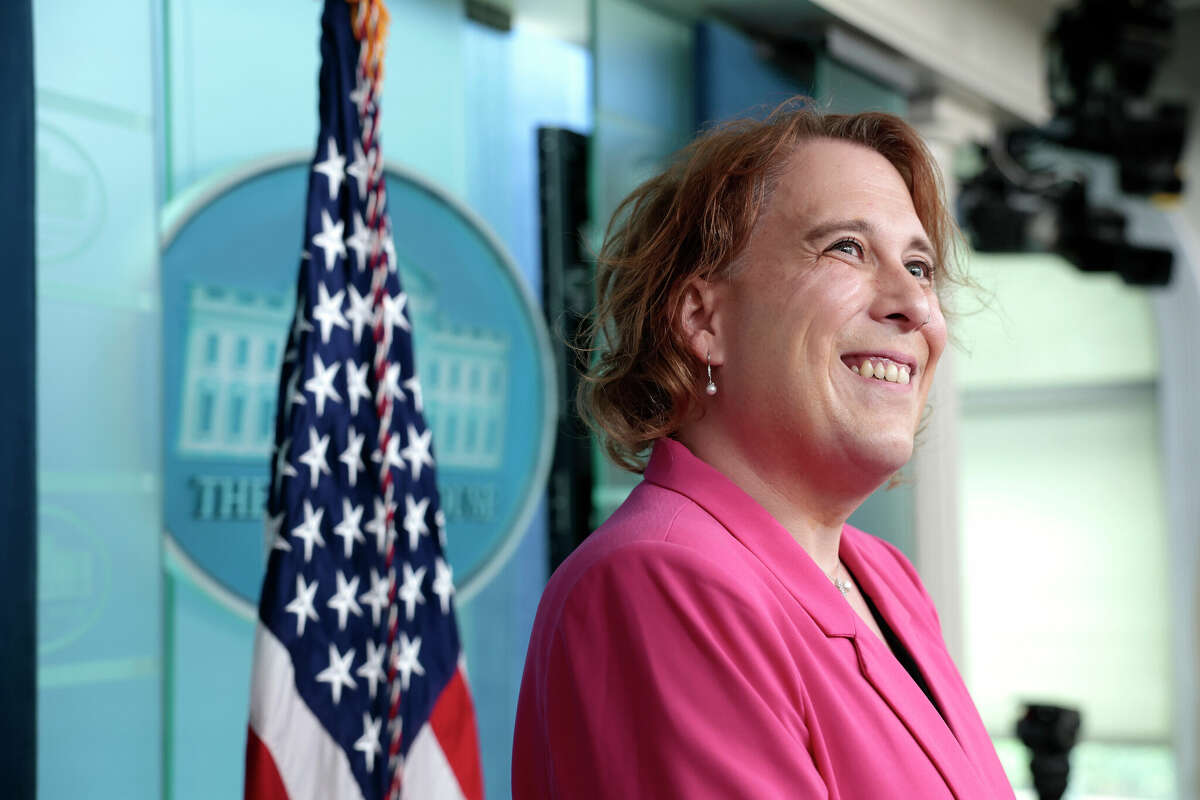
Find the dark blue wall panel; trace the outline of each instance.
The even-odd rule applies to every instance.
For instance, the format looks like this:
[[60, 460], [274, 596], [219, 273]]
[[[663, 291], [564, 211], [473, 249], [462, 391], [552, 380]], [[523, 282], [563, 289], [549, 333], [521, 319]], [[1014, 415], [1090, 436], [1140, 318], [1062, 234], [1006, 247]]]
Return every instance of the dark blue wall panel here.
[[5, 311], [0, 316], [0, 343], [4, 343], [5, 387], [0, 396], [0, 518], [4, 523], [4, 557], [0, 559], [0, 586], [4, 586], [4, 602], [0, 603], [0, 641], [4, 642], [0, 664], [0, 769], [7, 798], [33, 798], [35, 794], [36, 586], [34, 371], [34, 138], [32, 17], [30, 1], [0, 3], [0, 75], [6, 88], [6, 100], [0, 107], [0, 221], [6, 251], [4, 275]]
[[696, 84], [696, 121], [698, 127], [732, 118], [751, 116], [761, 118], [779, 103], [797, 94], [808, 94], [813, 90], [802, 77], [771, 62], [763, 45], [741, 32], [720, 22], [704, 21], [697, 24], [695, 34]]

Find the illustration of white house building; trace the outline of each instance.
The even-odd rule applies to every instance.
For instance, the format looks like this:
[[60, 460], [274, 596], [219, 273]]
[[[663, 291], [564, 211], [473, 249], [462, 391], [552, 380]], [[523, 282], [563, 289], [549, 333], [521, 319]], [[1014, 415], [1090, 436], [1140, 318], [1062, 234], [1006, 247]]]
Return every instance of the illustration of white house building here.
[[182, 401], [178, 446], [181, 454], [267, 460], [273, 443], [276, 399], [282, 354], [294, 307], [286, 295], [264, 295], [211, 286], [189, 286]]
[[[189, 290], [181, 414], [178, 445], [181, 455], [267, 460], [272, 448], [280, 365], [293, 310], [291, 299], [284, 295], [264, 295], [211, 286], [192, 286]], [[501, 466], [508, 405], [509, 339], [503, 332], [451, 323], [436, 306], [437, 293], [425, 272], [401, 263], [402, 278], [409, 297], [406, 309], [415, 332], [414, 341], [426, 421], [433, 430], [433, 443], [440, 467], [486, 470]], [[340, 372], [334, 384], [345, 397], [344, 377]]]
[[426, 273], [401, 260], [400, 269], [409, 300], [418, 370], [424, 398], [426, 420], [433, 432], [433, 443], [439, 464], [447, 467], [486, 470], [498, 468], [503, 460], [505, 422], [508, 416], [508, 366], [510, 347], [509, 339], [503, 332], [472, 326], [453, 324], [436, 306], [437, 293]]

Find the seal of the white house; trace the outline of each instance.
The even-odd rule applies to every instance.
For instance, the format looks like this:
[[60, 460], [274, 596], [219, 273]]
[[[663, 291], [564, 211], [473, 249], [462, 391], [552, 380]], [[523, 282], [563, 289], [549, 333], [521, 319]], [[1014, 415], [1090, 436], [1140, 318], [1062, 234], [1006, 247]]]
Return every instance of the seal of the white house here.
[[[169, 556], [204, 588], [245, 616], [254, 616], [265, 559], [263, 525], [280, 365], [294, 306], [294, 287], [299, 263], [309, 153], [262, 160], [216, 177], [173, 200], [163, 214], [162, 251], [165, 536]], [[426, 418], [433, 431], [442, 507], [447, 521], [447, 553], [457, 581], [459, 602], [470, 599], [506, 561], [528, 524], [543, 488], [552, 454], [556, 407], [552, 358], [543, 318], [506, 249], [475, 214], [430, 182], [393, 165], [386, 170], [394, 243], [411, 319]]]

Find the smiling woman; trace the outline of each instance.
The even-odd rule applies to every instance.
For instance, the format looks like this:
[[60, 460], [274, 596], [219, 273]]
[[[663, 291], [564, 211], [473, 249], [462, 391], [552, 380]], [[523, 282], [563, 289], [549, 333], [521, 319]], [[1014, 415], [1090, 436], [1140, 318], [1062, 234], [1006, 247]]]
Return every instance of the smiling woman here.
[[[610, 455], [618, 464], [639, 473], [645, 465], [644, 452], [655, 440], [676, 431], [702, 400], [697, 390], [695, 358], [680, 335], [678, 312], [692, 279], [729, 279], [748, 261], [745, 251], [776, 190], [792, 170], [801, 144], [825, 140], [872, 150], [892, 167], [892, 177], [901, 179], [909, 209], [919, 223], [906, 253], [921, 261], [937, 296], [960, 282], [953, 260], [956, 240], [954, 223], [944, 203], [937, 168], [917, 133], [899, 119], [888, 114], [822, 115], [792, 100], [762, 122], [740, 119], [707, 132], [678, 154], [668, 170], [639, 186], [617, 209], [600, 255], [597, 277], [598, 304], [593, 315], [592, 341], [604, 343], [583, 387], [582, 408], [603, 434]], [[861, 207], [845, 201], [846, 216], [839, 216], [831, 206], [817, 219], [807, 209], [780, 207], [794, 247], [835, 246], [849, 255], [864, 247], [864, 236], [877, 232]], [[812, 195], [833, 199], [855, 188], [852, 176], [835, 174], [845, 160], [827, 172], [827, 183]], [[801, 184], [811, 183], [816, 176], [792, 175]], [[858, 187], [860, 195], [883, 187]]]
[[[947, 335], [929, 267], [934, 254], [902, 177], [882, 154], [863, 145], [840, 139], [814, 138], [792, 154], [729, 278], [691, 278], [685, 285], [678, 329], [694, 358], [709, 357], [724, 386], [698, 420], [687, 420], [676, 435], [694, 454], [721, 470], [766, 506], [820, 564], [835, 570], [837, 535], [843, 522], [866, 496], [911, 458], [914, 433]], [[803, 518], [815, 514], [833, 521], [835, 529], [822, 536]], [[909, 383], [898, 382], [901, 366], [910, 375]], [[859, 364], [858, 376], [847, 367]], [[897, 381], [885, 381], [890, 370]]]
[[793, 102], [762, 122], [746, 121], [708, 131], [625, 201], [601, 251], [591, 345], [598, 353], [579, 399], [615, 461], [645, 476], [629, 498], [556, 572], [542, 597], [527, 658], [514, 742], [514, 798], [684, 797], [689, 798], [1009, 798], [1013, 795], [982, 722], [943, 643], [936, 611], [910, 562], [892, 546], [845, 523], [852, 512], [911, 457], [915, 432], [948, 334], [939, 295], [953, 280], [953, 231], [933, 161], [912, 128], [887, 114], [823, 115]]

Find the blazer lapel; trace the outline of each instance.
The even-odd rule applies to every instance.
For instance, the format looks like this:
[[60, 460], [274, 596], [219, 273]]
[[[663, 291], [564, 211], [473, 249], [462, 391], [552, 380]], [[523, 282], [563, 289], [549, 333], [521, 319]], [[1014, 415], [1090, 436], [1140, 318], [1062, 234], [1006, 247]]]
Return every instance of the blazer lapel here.
[[862, 533], [848, 526], [842, 536], [839, 554], [916, 663], [937, 703], [936, 708], [885, 644], [859, 620], [855, 640], [864, 674], [894, 710], [930, 757], [958, 798], [987, 797], [984, 778], [965, 751], [972, 746], [977, 715], [964, 713], [965, 688], [946, 652], [939, 633], [912, 616], [879, 570], [870, 563], [854, 538]]
[[[685, 446], [669, 438], [657, 441], [644, 475], [646, 480], [685, 495], [708, 512], [770, 569], [828, 637], [850, 638], [855, 645], [862, 674], [895, 713], [935, 765], [956, 797], [971, 800], [987, 796], [985, 787], [950, 728], [888, 648], [862, 621], [816, 564], [770, 514], [719, 471], [694, 456]], [[916, 660], [951, 724], [958, 731], [958, 704], [953, 700], [953, 686], [934, 656], [924, 628], [914, 631], [915, 622], [844, 533], [839, 554], [871, 595], [883, 615]]]

